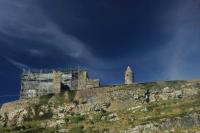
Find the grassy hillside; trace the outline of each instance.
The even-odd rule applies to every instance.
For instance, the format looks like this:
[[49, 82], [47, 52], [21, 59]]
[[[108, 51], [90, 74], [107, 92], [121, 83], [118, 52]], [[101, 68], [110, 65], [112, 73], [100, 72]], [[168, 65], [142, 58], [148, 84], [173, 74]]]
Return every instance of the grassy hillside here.
[[[40, 114], [41, 110], [46, 113], [43, 116], [37, 115], [30, 119], [24, 120], [20, 126], [7, 126], [0, 128], [0, 132], [4, 133], [8, 132], [19, 133], [30, 133], [34, 132], [53, 133], [57, 131], [62, 132], [76, 133], [103, 132], [167, 132], [195, 132], [200, 131], [200, 97], [199, 93], [200, 87], [199, 81], [169, 81], [165, 82], [144, 83], [126, 86], [111, 87], [101, 94], [105, 94], [103, 98], [99, 96], [91, 97], [88, 93], [87, 97], [88, 99], [84, 102], [77, 101], [76, 96], [79, 92], [74, 91], [57, 95], [41, 96], [38, 105], [30, 105], [35, 111], [36, 114]], [[137, 102], [135, 94], [136, 92], [141, 91], [141, 96], [148, 88], [151, 92], [151, 95], [155, 95], [154, 92], [159, 92], [160, 95], [177, 94], [170, 91], [181, 90], [183, 93], [181, 97], [176, 97], [165, 100], [161, 98], [157, 101], [141, 102]], [[50, 123], [61, 119], [63, 123], [58, 126], [53, 127], [49, 127]], [[165, 87], [170, 88], [169, 92], [162, 92]], [[103, 100], [111, 98], [110, 99], [109, 103], [102, 102]], [[86, 111], [83, 109], [91, 106], [90, 110]], [[97, 102], [93, 103], [92, 99], [96, 98]], [[62, 117], [55, 117], [58, 113]], [[43, 107], [44, 105], [47, 111], [45, 112]]]

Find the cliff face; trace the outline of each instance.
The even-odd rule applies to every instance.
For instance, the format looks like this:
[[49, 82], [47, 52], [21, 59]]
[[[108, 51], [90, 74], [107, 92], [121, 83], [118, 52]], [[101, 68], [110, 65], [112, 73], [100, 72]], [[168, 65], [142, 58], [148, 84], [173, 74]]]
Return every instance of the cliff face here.
[[200, 130], [198, 127], [200, 124], [200, 101], [199, 97], [200, 85], [200, 81], [168, 81], [166, 82], [161, 82], [125, 85], [108, 86], [99, 88], [75, 91], [71, 91], [55, 95], [51, 95], [8, 103], [3, 105], [0, 112], [0, 132], [14, 132], [18, 131], [25, 132], [56, 132], [54, 131], [63, 132], [136, 132], [153, 132], [160, 131], [158, 132], [173, 131], [189, 131], [194, 132]]

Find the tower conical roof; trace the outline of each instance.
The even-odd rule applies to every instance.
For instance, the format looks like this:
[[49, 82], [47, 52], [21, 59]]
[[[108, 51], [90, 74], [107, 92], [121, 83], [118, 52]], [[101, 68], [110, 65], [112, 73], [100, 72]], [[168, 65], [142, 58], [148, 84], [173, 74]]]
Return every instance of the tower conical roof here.
[[132, 72], [131, 68], [129, 67], [131, 66], [128, 66], [126, 72]]

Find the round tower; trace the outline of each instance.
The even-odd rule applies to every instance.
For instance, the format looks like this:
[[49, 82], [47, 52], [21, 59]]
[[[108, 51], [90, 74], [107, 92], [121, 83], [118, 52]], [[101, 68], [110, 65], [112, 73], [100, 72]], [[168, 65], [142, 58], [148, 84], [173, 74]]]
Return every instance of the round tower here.
[[125, 84], [132, 84], [133, 82], [133, 73], [130, 67], [128, 66], [125, 72]]

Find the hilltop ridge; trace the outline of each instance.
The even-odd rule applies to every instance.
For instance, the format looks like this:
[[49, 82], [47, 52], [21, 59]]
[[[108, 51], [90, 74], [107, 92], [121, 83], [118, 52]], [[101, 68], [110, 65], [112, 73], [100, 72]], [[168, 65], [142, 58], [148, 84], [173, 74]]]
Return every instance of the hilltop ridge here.
[[200, 131], [200, 101], [199, 97], [200, 85], [200, 80], [192, 80], [190, 81], [180, 80], [178, 81], [165, 81], [146, 83], [114, 85], [106, 86], [82, 90], [75, 90], [63, 92], [59, 94], [51, 94], [44, 96], [28, 99], [24, 99], [4, 104], [1, 109], [0, 114], [0, 132], [57, 132], [101, 132], [158, 132], [170, 131], [175, 132], [187, 131], [191, 132]]

